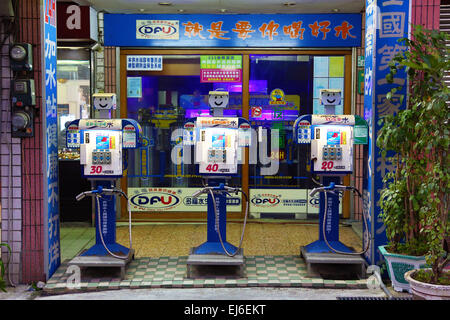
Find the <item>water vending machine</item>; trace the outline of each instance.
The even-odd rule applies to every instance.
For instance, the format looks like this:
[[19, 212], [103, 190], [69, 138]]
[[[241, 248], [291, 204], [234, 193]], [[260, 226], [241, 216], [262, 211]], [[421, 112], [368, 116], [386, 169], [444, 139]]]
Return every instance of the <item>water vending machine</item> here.
[[[196, 171], [203, 179], [204, 188], [195, 192], [192, 196], [197, 197], [202, 194], [207, 194], [207, 241], [191, 249], [187, 262], [188, 268], [188, 276], [190, 276], [190, 267], [194, 265], [223, 266], [237, 266], [243, 269], [244, 261], [242, 245], [248, 211], [248, 196], [241, 188], [229, 186], [228, 182], [231, 177], [239, 175], [238, 169], [246, 147], [250, 145], [251, 137], [250, 123], [241, 117], [223, 117], [221, 112], [226, 105], [228, 96], [226, 92], [210, 92], [210, 96], [218, 95], [210, 99], [213, 116], [204, 116], [191, 119], [184, 124], [183, 144], [193, 146]], [[240, 241], [237, 247], [228, 242], [226, 236], [226, 197], [233, 193], [237, 194], [240, 192], [246, 197], [246, 209]]]
[[[66, 144], [68, 148], [79, 149], [80, 154], [81, 174], [91, 182], [91, 190], [79, 194], [75, 199], [80, 200], [87, 196], [95, 198], [95, 220], [96, 242], [92, 247], [86, 250], [70, 261], [68, 265], [77, 265], [81, 267], [121, 267], [123, 278], [125, 266], [133, 259], [134, 253], [131, 236], [131, 216], [129, 211], [129, 221], [130, 249], [116, 242], [116, 195], [127, 197], [125, 193], [115, 186], [117, 179], [122, 178], [127, 165], [127, 154], [128, 150], [140, 147], [142, 140], [142, 130], [139, 124], [133, 119], [77, 119], [68, 124], [66, 134]], [[101, 112], [105, 111], [105, 106], [110, 103], [101, 97], [104, 103], [100, 103]]]
[[[341, 185], [343, 177], [350, 174], [354, 171], [354, 144], [368, 144], [368, 125], [361, 117], [354, 115], [326, 115], [303, 115], [296, 120], [293, 127], [295, 139], [298, 144], [310, 144], [310, 171], [320, 177], [319, 186], [310, 191], [311, 197], [320, 191], [319, 206], [319, 239], [301, 248], [301, 255], [306, 261], [309, 273], [313, 274], [312, 267], [316, 264], [327, 264], [354, 265], [361, 277], [364, 277], [365, 269], [365, 262], [362, 256], [368, 247], [361, 252], [356, 252], [351, 248], [342, 243], [339, 239], [339, 204], [342, 193], [348, 190], [357, 193], [362, 202], [362, 195], [355, 187]], [[367, 232], [367, 225], [365, 231]]]

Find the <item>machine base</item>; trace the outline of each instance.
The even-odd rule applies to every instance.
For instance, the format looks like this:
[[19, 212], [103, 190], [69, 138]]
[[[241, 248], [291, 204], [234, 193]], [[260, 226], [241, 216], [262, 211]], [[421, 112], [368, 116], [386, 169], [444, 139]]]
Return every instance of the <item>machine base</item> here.
[[[337, 279], [355, 274], [359, 279], [366, 279], [366, 262], [361, 256], [355, 255], [338, 254], [330, 252], [312, 252], [306, 248], [309, 246], [302, 246], [300, 249], [300, 255], [305, 261], [307, 268], [307, 273], [308, 277], [316, 277], [323, 276], [323, 273], [334, 275]], [[333, 248], [337, 248], [333, 246]]]
[[[228, 256], [224, 250], [220, 242], [214, 242], [208, 241], [196, 247], [192, 248], [194, 254], [203, 255], [224, 255], [228, 257]], [[228, 253], [233, 254], [234, 254], [238, 248], [225, 241], [223, 244]], [[235, 254], [238, 255], [239, 253]]]
[[[97, 243], [87, 250], [80, 254], [80, 256], [111, 256], [109, 253], [101, 243]], [[106, 244], [109, 251], [110, 251], [114, 254], [120, 256], [127, 256], [129, 253], [130, 249], [117, 243], [113, 243], [115, 244]]]
[[[244, 273], [244, 263], [243, 248], [240, 249], [235, 256], [231, 257], [225, 254], [219, 242], [221, 253], [198, 253], [203, 251], [202, 247], [204, 244], [198, 247], [191, 248], [186, 264], [187, 264], [187, 278], [203, 276], [198, 274], [194, 277], [192, 267], [197, 266], [208, 266], [203, 271], [207, 272], [210, 268], [208, 268], [214, 266], [214, 274], [211, 276], [222, 276], [217, 272], [222, 271], [235, 278], [236, 277], [242, 278]], [[227, 249], [230, 253], [234, 253], [236, 250], [236, 248], [232, 249]]]
[[[86, 255], [86, 253], [93, 248], [83, 252], [78, 256], [69, 261], [67, 265], [74, 265], [79, 266], [81, 270], [88, 267], [101, 267], [99, 268], [111, 267], [120, 268], [120, 275], [121, 279], [125, 279], [125, 268], [134, 258], [135, 249], [127, 249], [127, 259], [120, 259], [110, 256], [109, 254], [105, 255]], [[125, 255], [123, 252], [121, 255]], [[118, 252], [112, 251], [114, 253]]]
[[[309, 253], [332, 253], [337, 254], [337, 253], [330, 249], [326, 242], [323, 240], [318, 240], [316, 241], [311, 243], [304, 247]], [[354, 251], [339, 241], [328, 241], [329, 245], [334, 249], [338, 251], [349, 253], [353, 253]]]

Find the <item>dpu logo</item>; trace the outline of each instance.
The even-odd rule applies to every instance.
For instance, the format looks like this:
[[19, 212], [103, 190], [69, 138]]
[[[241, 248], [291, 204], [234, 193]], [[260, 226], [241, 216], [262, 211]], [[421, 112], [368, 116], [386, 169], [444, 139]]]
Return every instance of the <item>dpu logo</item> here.
[[141, 207], [151, 210], [168, 210], [173, 208], [180, 203], [180, 198], [174, 195], [169, 193], [159, 192], [158, 193], [152, 192], [143, 193], [133, 196], [130, 200], [132, 204]]
[[309, 204], [314, 207], [319, 208], [319, 206], [320, 200], [318, 196], [314, 196], [316, 197], [310, 197], [309, 200]]
[[168, 39], [179, 40], [179, 21], [175, 20], [136, 20], [136, 39]]
[[273, 207], [280, 203], [280, 200], [278, 196], [270, 194], [265, 194], [261, 195], [257, 195], [253, 198], [251, 200], [252, 204], [253, 204], [258, 207]]

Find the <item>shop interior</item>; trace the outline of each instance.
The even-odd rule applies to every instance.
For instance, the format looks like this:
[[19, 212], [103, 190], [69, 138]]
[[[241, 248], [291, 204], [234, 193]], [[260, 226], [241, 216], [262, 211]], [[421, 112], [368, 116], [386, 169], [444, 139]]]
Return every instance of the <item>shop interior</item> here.
[[[155, 210], [147, 206], [133, 206], [132, 211], [132, 237], [136, 257], [186, 256], [189, 248], [202, 242], [206, 236], [206, 203], [193, 203], [190, 194], [202, 187], [202, 178], [195, 171], [195, 166], [172, 161], [180, 154], [172, 132], [182, 127], [187, 119], [209, 114], [208, 95], [210, 91], [228, 91], [229, 103], [223, 115], [243, 117], [249, 120], [254, 131], [265, 138], [254, 138], [256, 145], [247, 154], [248, 161], [240, 165], [238, 174], [229, 181], [230, 185], [240, 186], [248, 192], [251, 200], [277, 191], [281, 197], [295, 197], [296, 193], [304, 195], [304, 200], [288, 207], [274, 209], [258, 206], [258, 201], [250, 202], [250, 213], [243, 244], [245, 255], [298, 255], [300, 246], [316, 240], [318, 236], [318, 203], [307, 199], [307, 190], [314, 188], [316, 182], [311, 174], [307, 157], [308, 146], [293, 143], [292, 130], [293, 123], [301, 114], [323, 114], [323, 107], [320, 103], [320, 89], [342, 89], [342, 102], [336, 108], [336, 114], [350, 113], [350, 95], [351, 51], [292, 52], [211, 52], [216, 63], [231, 64], [230, 69], [239, 71], [232, 80], [206, 81], [201, 76], [203, 52], [192, 53], [152, 52], [148, 50], [125, 50], [121, 55], [120, 117], [137, 120], [143, 129], [145, 144], [141, 149], [129, 150], [126, 175], [120, 181], [120, 187], [130, 195], [143, 189], [159, 188], [183, 191], [182, 207]], [[90, 188], [89, 182], [81, 177], [77, 151], [65, 148], [65, 124], [74, 119], [91, 117], [94, 112], [90, 109], [92, 90], [90, 75], [90, 58], [85, 56], [78, 59], [58, 59], [58, 101], [59, 163], [62, 182], [61, 193], [61, 262], [71, 258], [95, 242], [95, 232], [93, 224], [93, 204], [89, 197], [77, 203], [75, 195]], [[131, 54], [148, 54], [162, 56], [164, 66], [162, 71], [127, 71], [125, 65], [126, 56]], [[243, 227], [244, 204], [241, 196], [228, 204], [228, 240], [237, 243]], [[122, 198], [117, 215], [117, 242], [128, 245], [127, 202]], [[341, 240], [356, 249], [361, 249], [361, 238], [344, 218], [341, 228]], [[348, 199], [341, 200], [341, 217], [352, 220]], [[271, 95], [277, 95], [278, 91], [282, 104], [271, 104]], [[275, 160], [277, 167], [272, 169], [270, 160]]]

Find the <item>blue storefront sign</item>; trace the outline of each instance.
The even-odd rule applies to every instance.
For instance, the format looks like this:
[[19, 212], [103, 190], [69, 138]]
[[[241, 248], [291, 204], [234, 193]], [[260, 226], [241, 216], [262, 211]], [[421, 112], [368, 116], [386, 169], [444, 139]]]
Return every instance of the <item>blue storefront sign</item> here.
[[[364, 243], [368, 242], [368, 233], [372, 236], [371, 246], [365, 257], [369, 264], [380, 264], [382, 258], [377, 246], [385, 245], [387, 241], [385, 231], [385, 227], [379, 216], [381, 212], [380, 203], [380, 193], [384, 186], [382, 180], [385, 175], [395, 167], [382, 157], [379, 149], [376, 145], [376, 138], [381, 127], [378, 123], [379, 119], [387, 115], [396, 113], [400, 110], [405, 108], [406, 99], [401, 100], [401, 96], [407, 96], [407, 75], [404, 69], [397, 72], [393, 84], [387, 83], [386, 76], [389, 72], [389, 63], [397, 53], [407, 50], [404, 44], [397, 41], [409, 36], [410, 0], [366, 0], [366, 6], [365, 46], [364, 117], [369, 126], [368, 171], [368, 179], [365, 183], [364, 190], [364, 208], [366, 216], [370, 217], [369, 226], [369, 233], [365, 232]], [[402, 90], [398, 90], [393, 96], [391, 100], [386, 100], [386, 95], [393, 87], [397, 87], [402, 85]]]
[[58, 144], [57, 117], [57, 77], [56, 73], [57, 63], [57, 57], [56, 53], [57, 47], [56, 24], [56, 0], [44, 0], [43, 12], [42, 17], [44, 24], [41, 44], [43, 44], [43, 81], [42, 85], [44, 89], [42, 95], [43, 99], [43, 109], [42, 113], [43, 123], [44, 151], [43, 154], [46, 166], [44, 168], [44, 189], [47, 195], [44, 205], [44, 228], [45, 232], [44, 239], [44, 249], [46, 253], [44, 266], [47, 278], [50, 278], [59, 266], [61, 262], [60, 253], [59, 198], [58, 175]]
[[210, 15], [204, 14], [188, 15], [171, 15], [157, 14], [153, 15], [137, 14], [104, 14], [104, 41], [106, 46], [133, 47], [273, 47], [361, 47], [361, 14], [282, 14], [276, 15], [266, 14], [247, 15], [243, 14], [229, 15]]

